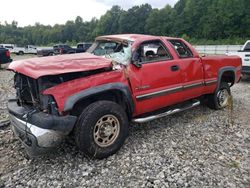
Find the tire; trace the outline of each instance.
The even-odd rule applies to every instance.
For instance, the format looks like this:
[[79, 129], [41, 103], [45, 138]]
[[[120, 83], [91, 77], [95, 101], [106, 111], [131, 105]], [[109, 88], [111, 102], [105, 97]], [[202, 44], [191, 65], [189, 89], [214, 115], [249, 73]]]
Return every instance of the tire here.
[[218, 88], [215, 92], [215, 93], [208, 96], [208, 99], [207, 104], [209, 108], [217, 110], [222, 109], [226, 107], [230, 104], [231, 97], [231, 93], [229, 85], [225, 82], [221, 82], [220, 86]]
[[18, 54], [19, 55], [24, 55], [24, 52], [23, 51], [19, 51]]
[[91, 104], [83, 110], [82, 114], [81, 114], [75, 127], [75, 135], [76, 144], [81, 151], [91, 158], [102, 159], [108, 157], [116, 152], [120, 149], [128, 135], [128, 119], [126, 114], [122, 107], [116, 103], [109, 101], [99, 101]]

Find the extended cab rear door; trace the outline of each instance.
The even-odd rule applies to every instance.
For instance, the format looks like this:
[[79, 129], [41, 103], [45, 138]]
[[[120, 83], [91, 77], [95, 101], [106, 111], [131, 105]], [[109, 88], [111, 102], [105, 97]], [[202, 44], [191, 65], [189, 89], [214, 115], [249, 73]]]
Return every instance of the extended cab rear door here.
[[178, 39], [169, 39], [168, 41], [172, 46], [175, 52], [176, 56], [176, 61], [178, 64], [180, 68], [181, 72], [181, 81], [183, 85], [183, 93], [182, 91], [183, 100], [188, 100], [202, 95], [204, 91], [204, 77], [203, 79], [204, 74], [203, 65], [201, 59], [198, 54], [194, 53], [189, 46], [184, 40]]
[[134, 65], [130, 65], [130, 80], [132, 87], [133, 92], [135, 96], [136, 104], [136, 108], [137, 114], [140, 114], [158, 109], [167, 106], [180, 102], [182, 98], [179, 92], [182, 90], [182, 85], [181, 72], [179, 69], [179, 64], [173, 58], [169, 51], [170, 45], [165, 43], [161, 40], [149, 40], [141, 43], [134, 52], [132, 56], [137, 56], [139, 67], [137, 67]]

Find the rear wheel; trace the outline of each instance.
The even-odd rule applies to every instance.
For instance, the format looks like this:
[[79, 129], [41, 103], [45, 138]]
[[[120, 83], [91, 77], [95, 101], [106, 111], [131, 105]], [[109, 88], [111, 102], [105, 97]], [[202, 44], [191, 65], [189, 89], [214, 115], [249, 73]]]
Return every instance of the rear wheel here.
[[19, 51], [18, 54], [19, 55], [24, 55], [24, 52], [23, 51]]
[[207, 105], [212, 109], [218, 110], [226, 107], [230, 104], [231, 94], [230, 88], [227, 82], [222, 82], [219, 87], [215, 92], [215, 93], [208, 96], [208, 101]]
[[96, 158], [100, 159], [105, 158], [117, 152], [123, 144], [128, 134], [128, 121], [127, 116], [125, 112], [121, 106], [116, 103], [109, 101], [99, 101], [89, 105], [88, 107], [84, 109], [76, 125], [75, 130], [75, 138], [77, 146], [78, 146], [79, 150], [83, 152], [92, 158]]

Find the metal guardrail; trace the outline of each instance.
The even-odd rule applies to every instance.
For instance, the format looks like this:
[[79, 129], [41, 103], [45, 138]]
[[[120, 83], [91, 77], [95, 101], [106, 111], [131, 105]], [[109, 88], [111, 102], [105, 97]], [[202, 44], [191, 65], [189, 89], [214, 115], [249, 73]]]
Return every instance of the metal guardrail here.
[[[236, 52], [242, 48], [244, 46], [242, 45], [194, 45], [194, 48], [201, 54], [211, 54], [216, 55], [214, 54], [219, 55], [224, 54], [230, 52]], [[50, 49], [54, 47], [46, 47], [40, 46], [42, 47], [37, 47], [38, 50], [45, 49]], [[75, 45], [74, 48], [76, 48]]]
[[243, 45], [195, 45], [194, 48], [201, 54], [215, 54], [219, 55], [220, 54], [224, 54], [230, 52], [235, 52], [239, 50], [241, 50], [241, 49]]

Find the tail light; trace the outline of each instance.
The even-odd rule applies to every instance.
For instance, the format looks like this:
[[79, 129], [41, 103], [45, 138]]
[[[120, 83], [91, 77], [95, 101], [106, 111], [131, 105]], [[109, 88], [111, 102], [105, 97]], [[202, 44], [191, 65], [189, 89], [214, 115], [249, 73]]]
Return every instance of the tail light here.
[[60, 48], [59, 52], [60, 50], [60, 54], [63, 54], [63, 48]]
[[10, 51], [8, 49], [6, 52], [6, 56], [9, 57], [10, 57]]

